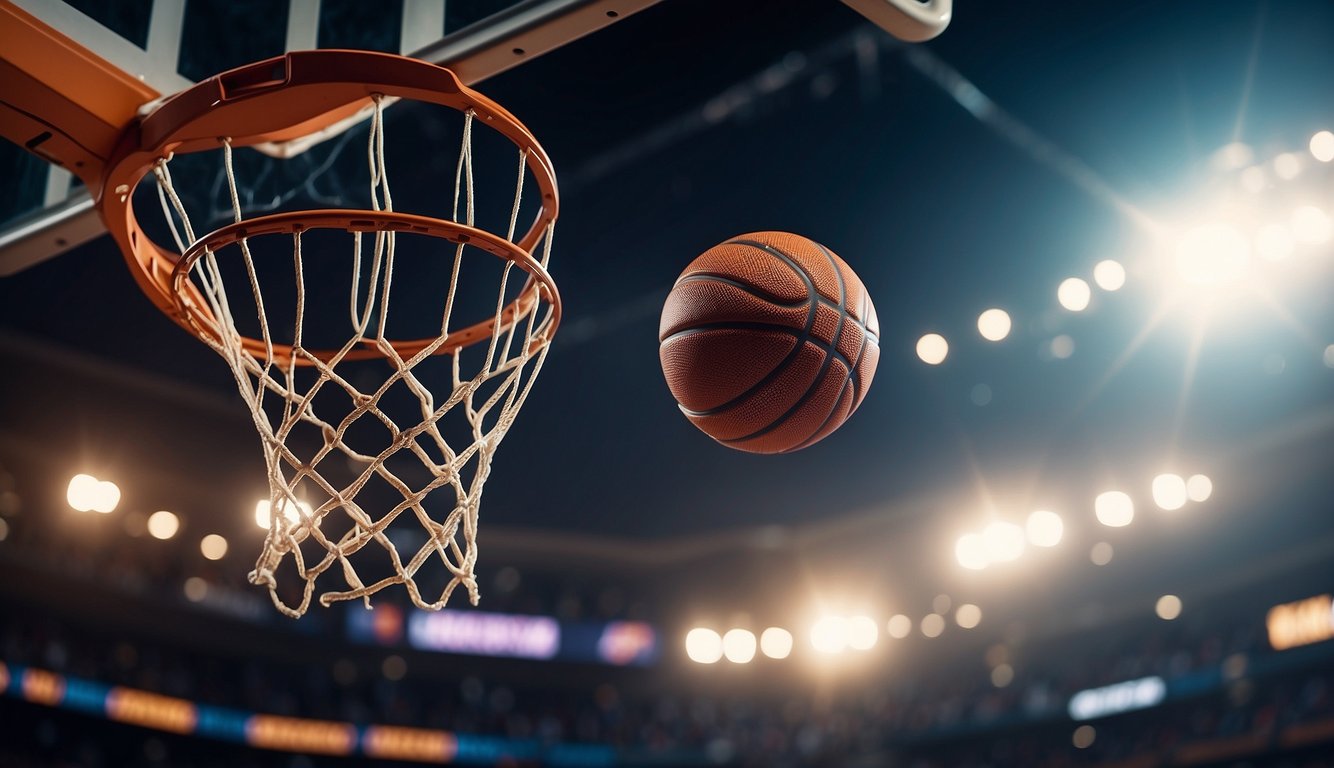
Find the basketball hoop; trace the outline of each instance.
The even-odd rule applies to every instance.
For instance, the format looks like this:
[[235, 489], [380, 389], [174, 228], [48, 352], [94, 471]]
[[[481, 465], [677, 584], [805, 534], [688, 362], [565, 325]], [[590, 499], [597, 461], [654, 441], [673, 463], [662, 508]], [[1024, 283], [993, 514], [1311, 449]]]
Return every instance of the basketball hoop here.
[[[529, 131], [502, 107], [465, 87], [446, 69], [415, 59], [357, 51], [310, 51], [289, 54], [223, 73], [167, 100], [127, 130], [109, 166], [98, 207], [143, 290], [162, 311], [226, 359], [261, 437], [268, 473], [271, 515], [267, 538], [250, 582], [267, 587], [277, 609], [296, 618], [308, 609], [318, 577], [339, 564], [347, 588], [319, 594], [321, 604], [369, 596], [392, 584], [403, 584], [417, 607], [439, 610], [460, 585], [475, 605], [479, 598], [476, 576], [478, 506], [493, 454], [527, 397], [560, 320], [560, 297], [547, 269], [559, 198], [550, 161]], [[308, 209], [245, 217], [239, 196], [233, 149], [298, 138], [363, 111], [369, 114], [369, 197], [364, 209]], [[386, 168], [384, 106], [397, 98], [447, 106], [463, 116], [450, 219], [395, 211]], [[452, 270], [439, 284], [443, 310], [425, 335], [390, 339], [391, 297], [400, 237], [424, 238], [453, 252]], [[330, 329], [309, 319], [304, 241], [324, 232], [351, 237], [349, 323], [342, 344], [307, 343], [307, 338]], [[518, 177], [505, 231], [497, 233], [475, 225], [473, 129], [478, 123], [507, 138], [518, 150]], [[175, 155], [220, 150], [235, 220], [207, 234], [198, 235], [171, 175], [170, 162]], [[456, 329], [453, 322], [465, 253], [499, 258], [499, 286], [493, 314]], [[174, 249], [149, 238], [134, 210], [133, 190], [148, 173], [153, 173]], [[255, 242], [290, 239], [295, 286], [265, 284]], [[425, 360], [450, 355], [450, 392], [439, 404], [420, 376]], [[366, 583], [353, 564], [354, 555], [373, 542], [386, 552], [390, 573]], [[427, 535], [402, 554], [386, 529], [406, 511]], [[525, 177], [532, 174], [541, 205], [527, 232], [517, 234]], [[444, 565], [443, 588], [434, 600], [422, 596], [421, 568], [435, 558]], [[286, 562], [301, 581], [300, 597], [280, 596], [277, 572]], [[394, 497], [387, 512], [373, 515], [363, 494], [371, 483]], [[294, 295], [294, 316], [280, 323], [266, 314], [266, 304]], [[384, 361], [370, 384], [346, 373], [353, 361]], [[466, 417], [466, 446], [440, 425], [447, 414]], [[463, 350], [486, 342], [476, 371], [464, 374]], [[454, 495], [444, 516], [427, 513], [426, 496]], [[386, 436], [368, 448], [353, 436], [367, 423]], [[388, 405], [391, 398], [411, 395], [408, 422]], [[303, 431], [320, 444], [304, 457], [293, 434]], [[516, 267], [526, 277], [516, 294], [510, 278]], [[320, 249], [319, 264], [328, 264], [328, 249]], [[237, 309], [248, 302], [253, 318]], [[328, 408], [334, 394], [341, 407]]]

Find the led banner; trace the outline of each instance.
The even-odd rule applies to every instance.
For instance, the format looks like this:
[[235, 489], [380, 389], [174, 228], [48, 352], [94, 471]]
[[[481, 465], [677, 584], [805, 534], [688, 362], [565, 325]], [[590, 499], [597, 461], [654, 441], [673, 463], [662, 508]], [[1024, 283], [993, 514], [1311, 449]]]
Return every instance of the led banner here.
[[659, 650], [655, 629], [642, 622], [561, 622], [553, 617], [444, 609], [438, 612], [414, 611], [406, 615], [396, 606], [382, 605], [370, 611], [352, 610], [348, 612], [347, 633], [352, 640], [391, 647], [404, 643], [417, 650], [483, 656], [601, 663], [618, 666], [651, 664], [658, 658]]
[[1162, 678], [1153, 676], [1080, 691], [1071, 697], [1068, 708], [1070, 716], [1076, 720], [1086, 720], [1156, 706], [1166, 698], [1166, 684]]
[[431, 763], [460, 763], [490, 765], [513, 765], [517, 762], [550, 766], [614, 766], [617, 754], [610, 746], [593, 744], [554, 744], [387, 725], [366, 725], [263, 714], [218, 707], [135, 689], [107, 685], [42, 670], [0, 663], [0, 693], [41, 705], [62, 708], [144, 728], [227, 741], [263, 749], [312, 754], [345, 756], [360, 755], [374, 758]]
[[1266, 623], [1270, 644], [1276, 650], [1285, 650], [1294, 647], [1334, 639], [1334, 600], [1327, 594], [1273, 607], [1268, 613]]

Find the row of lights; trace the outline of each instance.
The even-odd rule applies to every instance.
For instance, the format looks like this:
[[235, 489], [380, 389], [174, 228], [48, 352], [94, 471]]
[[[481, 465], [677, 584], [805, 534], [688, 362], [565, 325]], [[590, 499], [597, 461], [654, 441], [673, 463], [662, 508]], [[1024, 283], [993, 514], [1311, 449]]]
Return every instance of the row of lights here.
[[[774, 626], [764, 630], [758, 637], [748, 629], [734, 628], [721, 634], [713, 629], [705, 627], [692, 628], [685, 636], [685, 648], [688, 659], [701, 664], [714, 664], [724, 659], [737, 664], [747, 664], [754, 660], [758, 653], [772, 659], [786, 659], [794, 650], [795, 642], [792, 633], [786, 629]], [[880, 638], [880, 626], [873, 618], [863, 615], [824, 615], [810, 625], [809, 640], [811, 649], [822, 656], [835, 656], [850, 652], [866, 652], [876, 647]], [[937, 638], [945, 631], [947, 620], [944, 615], [949, 609], [949, 597], [942, 595], [936, 598], [935, 611], [923, 617], [918, 625], [924, 637]], [[964, 629], [973, 629], [981, 623], [982, 613], [978, 606], [966, 603], [959, 606], [954, 613], [955, 624]], [[886, 622], [885, 634], [894, 639], [905, 639], [912, 633], [913, 619], [905, 614], [896, 614]]]
[[[1062, 307], [1073, 312], [1080, 312], [1088, 308], [1092, 300], [1092, 288], [1087, 281], [1079, 277], [1069, 277], [1062, 281], [1057, 287], [1057, 299]], [[987, 341], [998, 342], [1007, 338], [1012, 331], [1013, 321], [1009, 313], [1002, 309], [993, 307], [982, 312], [977, 319], [978, 333]], [[938, 365], [944, 362], [949, 352], [948, 340], [941, 334], [932, 332], [921, 336], [917, 341], [916, 352], [920, 360], [930, 365]], [[1116, 260], [1108, 259], [1095, 264], [1092, 276], [1094, 283], [1105, 291], [1112, 292], [1120, 289], [1125, 284], [1126, 274], [1124, 267]]]
[[[79, 512], [96, 512], [102, 514], [110, 514], [120, 505], [121, 491], [114, 482], [100, 479], [86, 474], [76, 474], [67, 485], [66, 500], [70, 507]], [[180, 517], [169, 510], [158, 510], [149, 515], [144, 523], [149, 536], [161, 540], [173, 539], [181, 529]], [[201, 553], [208, 560], [219, 560], [225, 556], [228, 549], [228, 540], [221, 535], [211, 533], [202, 537], [199, 544]]]
[[[1056, 547], [1063, 538], [1064, 524], [1060, 515], [1048, 510], [1036, 510], [1029, 515], [1024, 526], [1002, 520], [993, 521], [979, 531], [966, 533], [957, 539], [955, 546], [956, 559], [961, 566], [970, 570], [982, 570], [993, 564], [1016, 561], [1023, 553], [1027, 544], [1044, 548]], [[1152, 489], [1153, 500], [1160, 509], [1172, 511], [1182, 508], [1188, 501], [1203, 502], [1213, 494], [1212, 481], [1206, 475], [1198, 474], [1185, 478], [1175, 474], [1165, 473], [1153, 478]], [[1134, 520], [1134, 502], [1129, 495], [1120, 491], [1108, 491], [1097, 495], [1094, 503], [1095, 515], [1100, 523], [1108, 527], [1125, 527]], [[1103, 564], [1111, 560], [1109, 546], [1105, 557], [1095, 550], [1091, 555], [1094, 563]]]

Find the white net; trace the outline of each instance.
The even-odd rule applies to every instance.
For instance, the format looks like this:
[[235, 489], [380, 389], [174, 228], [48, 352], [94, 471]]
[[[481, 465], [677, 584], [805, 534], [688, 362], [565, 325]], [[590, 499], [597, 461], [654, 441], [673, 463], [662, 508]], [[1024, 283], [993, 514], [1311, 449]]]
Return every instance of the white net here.
[[[403, 584], [414, 606], [439, 610], [461, 585], [474, 605], [480, 600], [476, 575], [479, 504], [493, 455], [525, 401], [546, 357], [556, 317], [550, 296], [540, 292], [514, 312], [504, 311], [526, 274], [513, 263], [459, 242], [431, 239], [436, 248], [453, 248], [452, 268], [439, 286], [444, 308], [426, 341], [401, 353], [389, 335], [395, 312], [420, 312], [420, 307], [391, 302], [400, 234], [386, 225], [369, 232], [350, 231], [350, 288], [346, 319], [351, 327], [344, 343], [323, 349], [306, 344], [317, 308], [309, 297], [309, 262], [329, 263], [327, 249], [303, 254], [303, 240], [313, 236], [298, 229], [289, 236], [292, 264], [285, 287], [265, 284], [268, 273], [245, 235], [227, 248], [232, 263], [208, 247], [190, 269], [189, 279], [206, 301], [212, 317], [200, 336], [227, 361], [261, 438], [268, 472], [269, 529], [250, 582], [267, 587], [278, 611], [297, 618], [308, 609], [322, 576], [342, 577], [341, 589], [319, 588], [322, 605], [369, 596], [391, 585]], [[495, 317], [488, 340], [471, 349], [465, 374], [464, 351], [450, 344], [463, 262], [480, 257], [496, 265]], [[385, 154], [385, 120], [379, 100], [368, 127], [369, 211], [394, 211]], [[462, 141], [454, 177], [452, 216], [455, 223], [474, 227], [473, 112], [463, 114]], [[154, 168], [163, 211], [181, 254], [198, 240], [164, 157]], [[235, 222], [244, 222], [230, 140], [223, 139], [221, 149]], [[520, 147], [518, 175], [505, 238], [514, 244], [528, 153]], [[439, 402], [422, 373], [430, 360], [444, 361], [439, 372], [449, 390]], [[272, 306], [280, 292], [293, 307], [280, 343]], [[233, 312], [241, 308], [262, 341], [263, 352], [248, 343]], [[551, 229], [549, 224], [533, 255], [545, 269], [550, 256]], [[368, 349], [376, 351], [373, 366], [354, 360]], [[414, 518], [415, 536], [395, 533]], [[356, 556], [365, 549], [381, 551], [383, 557]]]

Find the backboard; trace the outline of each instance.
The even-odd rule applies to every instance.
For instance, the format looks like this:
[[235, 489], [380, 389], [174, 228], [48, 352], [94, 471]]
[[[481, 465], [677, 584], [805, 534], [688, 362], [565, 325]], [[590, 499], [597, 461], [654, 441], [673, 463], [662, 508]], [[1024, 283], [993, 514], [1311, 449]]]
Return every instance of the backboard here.
[[[380, 0], [303, 0], [203, 3], [161, 0], [129, 4], [104, 0], [0, 0], [0, 83], [38, 80], [52, 95], [41, 104], [25, 103], [12, 87], [0, 90], [0, 131], [10, 142], [0, 142], [0, 166], [12, 181], [0, 195], [0, 276], [12, 274], [59, 254], [104, 232], [87, 186], [120, 133], [136, 114], [161, 98], [228, 69], [291, 51], [324, 48], [360, 49], [402, 54], [449, 66], [465, 84], [472, 85], [653, 5], [657, 0]], [[337, 126], [315, 137], [262, 148], [268, 154], [287, 158], [337, 134]], [[63, 61], [59, 78], [42, 65], [58, 55]]]

